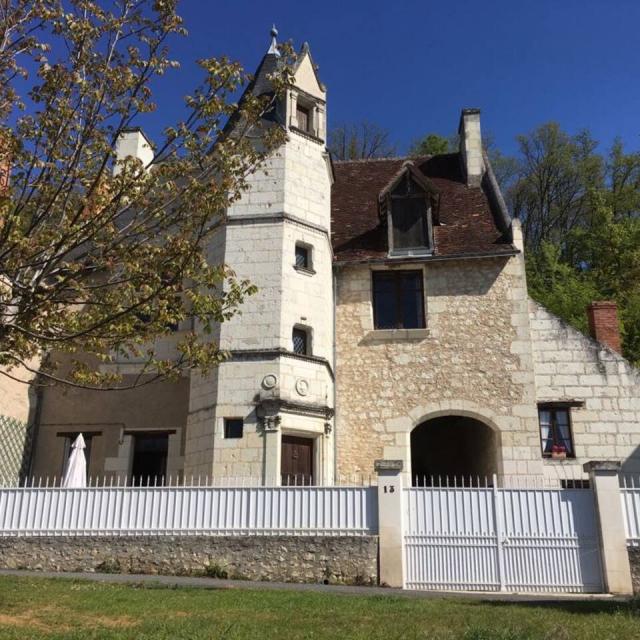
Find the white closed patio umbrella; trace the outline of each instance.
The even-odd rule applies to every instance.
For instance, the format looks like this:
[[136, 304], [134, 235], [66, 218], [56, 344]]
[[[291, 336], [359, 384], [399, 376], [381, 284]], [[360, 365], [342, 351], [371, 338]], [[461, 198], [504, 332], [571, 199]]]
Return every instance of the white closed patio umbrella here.
[[79, 434], [72, 445], [72, 451], [67, 463], [67, 465], [62, 482], [62, 487], [69, 488], [79, 488], [86, 487], [86, 460], [84, 450], [86, 446], [82, 434]]

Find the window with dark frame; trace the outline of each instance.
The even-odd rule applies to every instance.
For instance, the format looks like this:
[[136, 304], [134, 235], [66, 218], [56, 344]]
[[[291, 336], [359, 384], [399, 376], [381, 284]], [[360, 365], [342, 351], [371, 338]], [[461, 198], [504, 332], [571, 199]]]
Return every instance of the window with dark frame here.
[[372, 280], [374, 324], [374, 329], [410, 329], [425, 328], [423, 278], [422, 271], [397, 270], [399, 271], [372, 271]]
[[305, 132], [310, 132], [310, 110], [307, 108], [299, 104], [297, 104], [296, 108], [297, 128]]
[[311, 249], [309, 246], [301, 244], [296, 244], [295, 249], [295, 267], [301, 269], [311, 270]]
[[293, 352], [300, 355], [310, 355], [309, 333], [306, 329], [299, 327], [294, 327], [292, 334], [293, 348]]
[[139, 432], [133, 435], [133, 457], [131, 473], [132, 484], [139, 486], [151, 486], [162, 485], [166, 476], [169, 434], [164, 432], [154, 433]]
[[243, 437], [243, 418], [224, 418], [224, 439], [239, 439]]
[[419, 249], [429, 248], [427, 220], [427, 205], [424, 197], [412, 196], [396, 197], [391, 198], [392, 244], [392, 251], [407, 251]]
[[542, 453], [543, 457], [558, 458], [566, 457], [571, 458], [575, 457], [571, 425], [570, 407], [565, 405], [543, 404], [538, 406], [541, 444]]

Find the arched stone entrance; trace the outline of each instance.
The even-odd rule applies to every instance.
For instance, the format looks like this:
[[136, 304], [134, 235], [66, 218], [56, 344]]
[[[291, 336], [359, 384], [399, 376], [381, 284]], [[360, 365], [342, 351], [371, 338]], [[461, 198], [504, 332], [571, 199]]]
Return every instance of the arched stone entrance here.
[[474, 485], [478, 476], [482, 478], [481, 483], [484, 483], [484, 478], [498, 472], [498, 439], [494, 430], [482, 421], [470, 417], [458, 415], [446, 415], [427, 420], [415, 427], [411, 433], [411, 463], [412, 485], [417, 486], [429, 485], [443, 481], [448, 477], [452, 481], [455, 476], [460, 482], [464, 478], [466, 484], [472, 477]]

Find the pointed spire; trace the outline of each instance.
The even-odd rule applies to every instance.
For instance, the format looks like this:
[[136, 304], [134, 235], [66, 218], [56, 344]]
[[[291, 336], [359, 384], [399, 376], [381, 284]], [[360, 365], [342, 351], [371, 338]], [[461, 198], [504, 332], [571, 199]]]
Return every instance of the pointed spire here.
[[271, 38], [271, 44], [267, 52], [267, 55], [271, 54], [277, 56], [275, 57], [280, 57], [280, 51], [279, 53], [276, 37], [277, 39], [278, 32], [274, 24], [270, 32]]

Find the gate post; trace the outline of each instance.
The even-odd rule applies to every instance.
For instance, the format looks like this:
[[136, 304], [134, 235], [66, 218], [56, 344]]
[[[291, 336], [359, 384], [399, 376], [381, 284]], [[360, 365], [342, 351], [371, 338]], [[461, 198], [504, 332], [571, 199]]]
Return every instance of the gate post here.
[[499, 586], [501, 592], [506, 590], [505, 583], [504, 543], [505, 527], [503, 513], [504, 511], [501, 492], [498, 487], [498, 478], [496, 474], [493, 474], [493, 510], [495, 526], [497, 557], [497, 563]]
[[619, 485], [619, 471], [621, 466], [619, 461], [588, 461], [583, 467], [585, 471], [589, 473], [591, 485], [594, 493], [600, 536], [600, 545], [605, 586], [608, 592], [623, 595], [633, 595], [632, 581], [627, 547], [621, 496]]
[[375, 465], [375, 470], [378, 476], [378, 512], [379, 534], [379, 578], [380, 584], [385, 584], [391, 587], [404, 587], [404, 510], [402, 474], [403, 460], [376, 460]]

